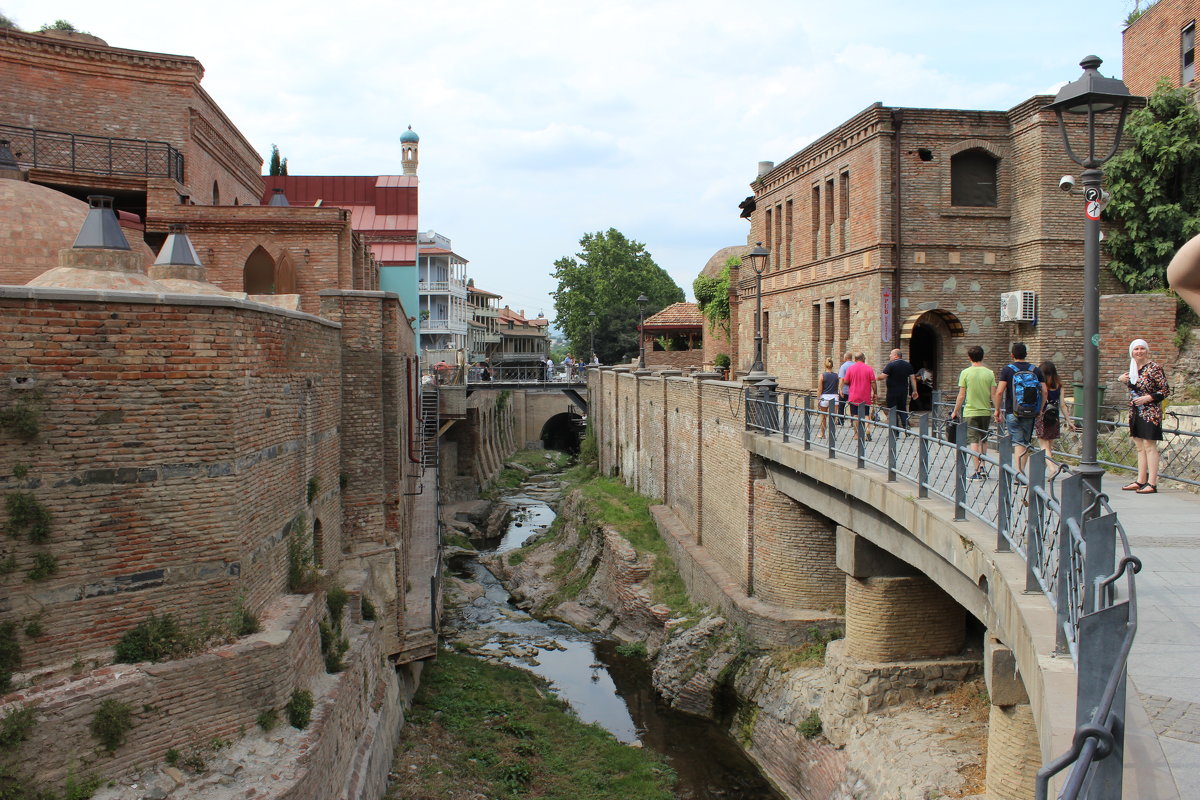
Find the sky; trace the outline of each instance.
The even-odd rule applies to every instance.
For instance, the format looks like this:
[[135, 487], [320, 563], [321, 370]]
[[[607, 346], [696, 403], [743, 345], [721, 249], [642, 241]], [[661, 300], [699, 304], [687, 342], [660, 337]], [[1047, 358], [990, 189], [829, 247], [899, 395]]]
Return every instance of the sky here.
[[400, 135], [410, 124], [420, 136], [420, 228], [449, 236], [478, 286], [500, 293], [513, 308], [553, 318], [553, 261], [576, 253], [581, 235], [614, 227], [641, 243], [691, 298], [692, 281], [717, 248], [746, 243], [749, 225], [738, 210], [760, 161], [782, 161], [869, 105], [1005, 110], [1080, 76], [1079, 60], [1093, 52], [1104, 60], [1103, 74], [1120, 75], [1122, 26], [1134, 0], [878, 1], [755, 0], [742, 7], [728, 0], [437, 0], [427, 3], [290, 0], [208, 0], [198, 3], [0, 0], [0, 12], [28, 31], [62, 18], [118, 47], [194, 56], [206, 67], [203, 86], [266, 160], [276, 143], [293, 174], [400, 174]]

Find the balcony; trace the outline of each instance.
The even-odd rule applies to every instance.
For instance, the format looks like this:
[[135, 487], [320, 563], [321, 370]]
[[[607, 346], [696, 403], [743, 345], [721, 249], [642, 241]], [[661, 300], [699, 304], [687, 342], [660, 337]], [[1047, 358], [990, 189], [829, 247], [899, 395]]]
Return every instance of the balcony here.
[[465, 300], [467, 294], [467, 288], [464, 282], [456, 280], [419, 280], [418, 285], [419, 295], [451, 295]]
[[0, 140], [7, 140], [18, 163], [24, 168], [37, 168], [107, 175], [126, 175], [169, 178], [184, 183], [184, 156], [167, 142], [95, 136], [25, 128], [0, 124]]
[[440, 318], [431, 318], [420, 320], [419, 327], [420, 332], [427, 332], [431, 333], [446, 332], [461, 334], [467, 334], [468, 325], [465, 321]]
[[483, 333], [475, 335], [478, 342], [490, 344], [499, 344], [502, 340], [500, 334], [496, 333]]
[[499, 309], [482, 307], [472, 306], [470, 310], [475, 317], [484, 318], [494, 318], [498, 317]]

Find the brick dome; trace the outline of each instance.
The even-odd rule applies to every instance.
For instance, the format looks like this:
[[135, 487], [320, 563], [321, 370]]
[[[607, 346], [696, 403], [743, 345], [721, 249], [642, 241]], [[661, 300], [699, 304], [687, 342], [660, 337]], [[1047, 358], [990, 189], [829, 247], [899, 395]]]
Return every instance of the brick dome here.
[[[71, 247], [88, 212], [88, 204], [53, 189], [19, 180], [0, 179], [0, 218], [9, 220], [11, 224], [0, 227], [0, 285], [24, 285], [59, 265], [59, 250]], [[142, 251], [147, 266], [153, 262], [153, 253], [140, 237], [139, 232], [123, 228], [132, 248]]]

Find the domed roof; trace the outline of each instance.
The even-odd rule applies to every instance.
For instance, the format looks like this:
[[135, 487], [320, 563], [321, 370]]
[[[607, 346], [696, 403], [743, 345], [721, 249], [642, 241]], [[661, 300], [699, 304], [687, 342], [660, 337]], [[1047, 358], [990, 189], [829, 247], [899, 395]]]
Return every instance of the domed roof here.
[[412, 129], [411, 124], [407, 130], [402, 133], [399, 140], [403, 143], [415, 143], [419, 142], [419, 137]]
[[[19, 180], [0, 179], [0, 218], [14, 223], [0, 227], [0, 285], [23, 285], [59, 265], [59, 251], [72, 246], [88, 213], [88, 204], [56, 190]], [[146, 265], [152, 263], [154, 256], [149, 247], [134, 237], [135, 232], [124, 229], [132, 247], [143, 254]]]
[[722, 248], [715, 252], [708, 261], [700, 274], [707, 277], [718, 278], [730, 258], [735, 256], [740, 258], [751, 249], [751, 245], [736, 245]]

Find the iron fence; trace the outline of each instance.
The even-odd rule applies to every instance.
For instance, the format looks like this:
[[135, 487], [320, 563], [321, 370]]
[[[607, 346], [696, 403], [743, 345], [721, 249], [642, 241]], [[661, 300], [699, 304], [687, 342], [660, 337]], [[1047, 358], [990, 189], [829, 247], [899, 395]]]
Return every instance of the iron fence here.
[[18, 163], [25, 168], [61, 169], [76, 172], [115, 175], [132, 175], [170, 178], [182, 183], [184, 179], [184, 155], [167, 142], [99, 136], [0, 125], [0, 140], [7, 140]]
[[[1126, 534], [1104, 495], [1090, 496], [1088, 487], [1065, 460], [1035, 449], [1028, 451], [1023, 465], [1016, 460], [1010, 436], [1003, 434], [987, 454], [969, 449], [965, 424], [951, 425], [936, 411], [908, 415], [915, 428], [901, 424], [896, 409], [868, 417], [860, 405], [857, 415], [839, 414], [836, 405], [822, 411], [812, 395], [778, 395], [748, 387], [745, 396], [746, 428], [825, 454], [829, 459], [853, 459], [859, 469], [871, 465], [886, 471], [888, 481], [906, 480], [916, 484], [919, 497], [939, 496], [952, 503], [956, 520], [976, 518], [995, 530], [997, 551], [1017, 553], [1025, 562], [1025, 591], [1041, 591], [1056, 614], [1056, 651], [1071, 657], [1077, 668], [1077, 728], [1071, 750], [1043, 767], [1038, 776], [1038, 798], [1045, 798], [1051, 777], [1070, 767], [1060, 798], [1119, 797], [1121, 783], [1126, 665], [1136, 630], [1136, 594], [1134, 576], [1141, 564], [1130, 552]], [[1124, 592], [1116, 591], [1120, 578], [1125, 577]], [[1117, 561], [1117, 541], [1123, 551]]]

